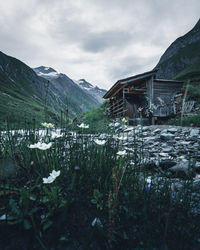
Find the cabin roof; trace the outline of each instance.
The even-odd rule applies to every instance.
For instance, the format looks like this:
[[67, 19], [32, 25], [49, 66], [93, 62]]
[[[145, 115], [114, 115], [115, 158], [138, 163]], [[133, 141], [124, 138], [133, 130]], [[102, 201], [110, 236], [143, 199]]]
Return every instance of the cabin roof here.
[[156, 75], [158, 69], [150, 71], [144, 73], [135, 75], [130, 77], [118, 80], [108, 91], [103, 97], [105, 99], [112, 97], [114, 94], [122, 89], [123, 89], [125, 84], [134, 83], [138, 82], [138, 81], [146, 79]]
[[[157, 69], [150, 71], [140, 74], [135, 75], [130, 77], [118, 80], [107, 92], [103, 97], [105, 99], [109, 98], [113, 96], [126, 86], [130, 84], [135, 84], [141, 81], [142, 80], [147, 79], [153, 76], [156, 77], [156, 72], [157, 74], [158, 69]], [[159, 79], [154, 79], [155, 82], [172, 83], [179, 83], [183, 84], [185, 82], [175, 80]]]

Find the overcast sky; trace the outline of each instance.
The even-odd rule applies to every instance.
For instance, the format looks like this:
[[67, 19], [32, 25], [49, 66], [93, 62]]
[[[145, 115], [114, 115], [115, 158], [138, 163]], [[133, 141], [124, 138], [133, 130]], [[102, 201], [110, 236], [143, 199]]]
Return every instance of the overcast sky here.
[[193, 27], [200, 17], [200, 0], [0, 0], [0, 50], [9, 55], [17, 58], [29, 65], [31, 67], [37, 67], [41, 65], [52, 67], [58, 71], [66, 74], [71, 78], [76, 80], [82, 78], [84, 78], [93, 84], [108, 89], [119, 79], [150, 70], [155, 67], [161, 56], [170, 44], [177, 38], [183, 35]]

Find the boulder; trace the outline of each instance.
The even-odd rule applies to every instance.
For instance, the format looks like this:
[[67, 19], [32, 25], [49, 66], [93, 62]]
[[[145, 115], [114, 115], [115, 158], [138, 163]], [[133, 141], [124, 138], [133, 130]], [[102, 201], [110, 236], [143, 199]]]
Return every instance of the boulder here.
[[171, 140], [175, 138], [175, 135], [170, 133], [162, 133], [160, 136], [160, 138], [164, 141], [166, 141]]
[[190, 166], [190, 162], [188, 161], [184, 162], [181, 162], [170, 168], [168, 170], [172, 173], [177, 177], [183, 178], [186, 177], [192, 177], [190, 176], [194, 175], [193, 166]]
[[197, 137], [199, 134], [199, 129], [191, 129], [190, 134], [191, 137]]

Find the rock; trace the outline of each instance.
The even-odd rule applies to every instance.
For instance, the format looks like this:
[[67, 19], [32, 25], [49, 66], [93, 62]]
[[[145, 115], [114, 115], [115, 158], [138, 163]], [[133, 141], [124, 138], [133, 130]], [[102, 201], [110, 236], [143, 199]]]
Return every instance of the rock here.
[[156, 167], [155, 159], [153, 158], [149, 158], [151, 159], [145, 160], [143, 164], [146, 169], [151, 170], [155, 169]]
[[193, 168], [192, 166], [188, 166], [190, 165], [189, 161], [185, 161], [187, 162], [182, 162], [177, 164], [173, 167], [169, 168], [168, 170], [174, 174], [175, 174], [176, 177], [181, 177], [179, 178], [185, 177], [189, 177], [193, 175]]
[[197, 137], [199, 134], [199, 129], [192, 129], [190, 132], [190, 136], [193, 137]]
[[133, 131], [133, 127], [127, 127], [124, 131], [124, 132], [128, 132]]
[[167, 153], [159, 153], [159, 156], [164, 157], [168, 157], [170, 155]]
[[200, 173], [200, 162], [196, 162], [195, 167], [196, 172], [199, 173]]
[[165, 147], [163, 149], [162, 147], [162, 151], [165, 153], [170, 152], [173, 150], [173, 147]]
[[170, 133], [162, 133], [160, 136], [161, 139], [165, 141], [171, 140], [175, 138], [175, 135]]
[[171, 133], [175, 133], [178, 132], [178, 129], [173, 127], [172, 128], [168, 128], [167, 131]]
[[188, 145], [192, 142], [188, 141], [182, 141], [180, 142], [179, 143], [179, 144], [184, 145]]
[[146, 137], [145, 140], [145, 144], [151, 143], [155, 143], [154, 142], [157, 137]]
[[159, 164], [160, 167], [164, 170], [168, 169], [172, 167], [177, 164], [176, 161], [170, 160], [161, 160]]
[[162, 131], [158, 128], [154, 130], [153, 133], [160, 133]]

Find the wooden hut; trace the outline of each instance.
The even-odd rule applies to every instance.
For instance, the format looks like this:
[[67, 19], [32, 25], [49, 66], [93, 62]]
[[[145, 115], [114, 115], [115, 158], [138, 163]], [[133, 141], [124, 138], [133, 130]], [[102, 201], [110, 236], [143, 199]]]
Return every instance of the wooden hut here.
[[179, 81], [162, 79], [156, 79], [157, 70], [154, 70], [140, 74], [123, 79], [117, 81], [108, 91], [103, 98], [105, 99], [109, 99], [109, 103], [110, 115], [114, 118], [125, 117], [129, 120], [129, 124], [131, 121], [136, 122], [137, 120], [146, 119], [150, 123], [154, 123], [155, 120], [164, 117], [168, 117], [172, 113], [176, 113], [175, 99], [177, 95], [181, 95], [183, 92], [183, 82]]

